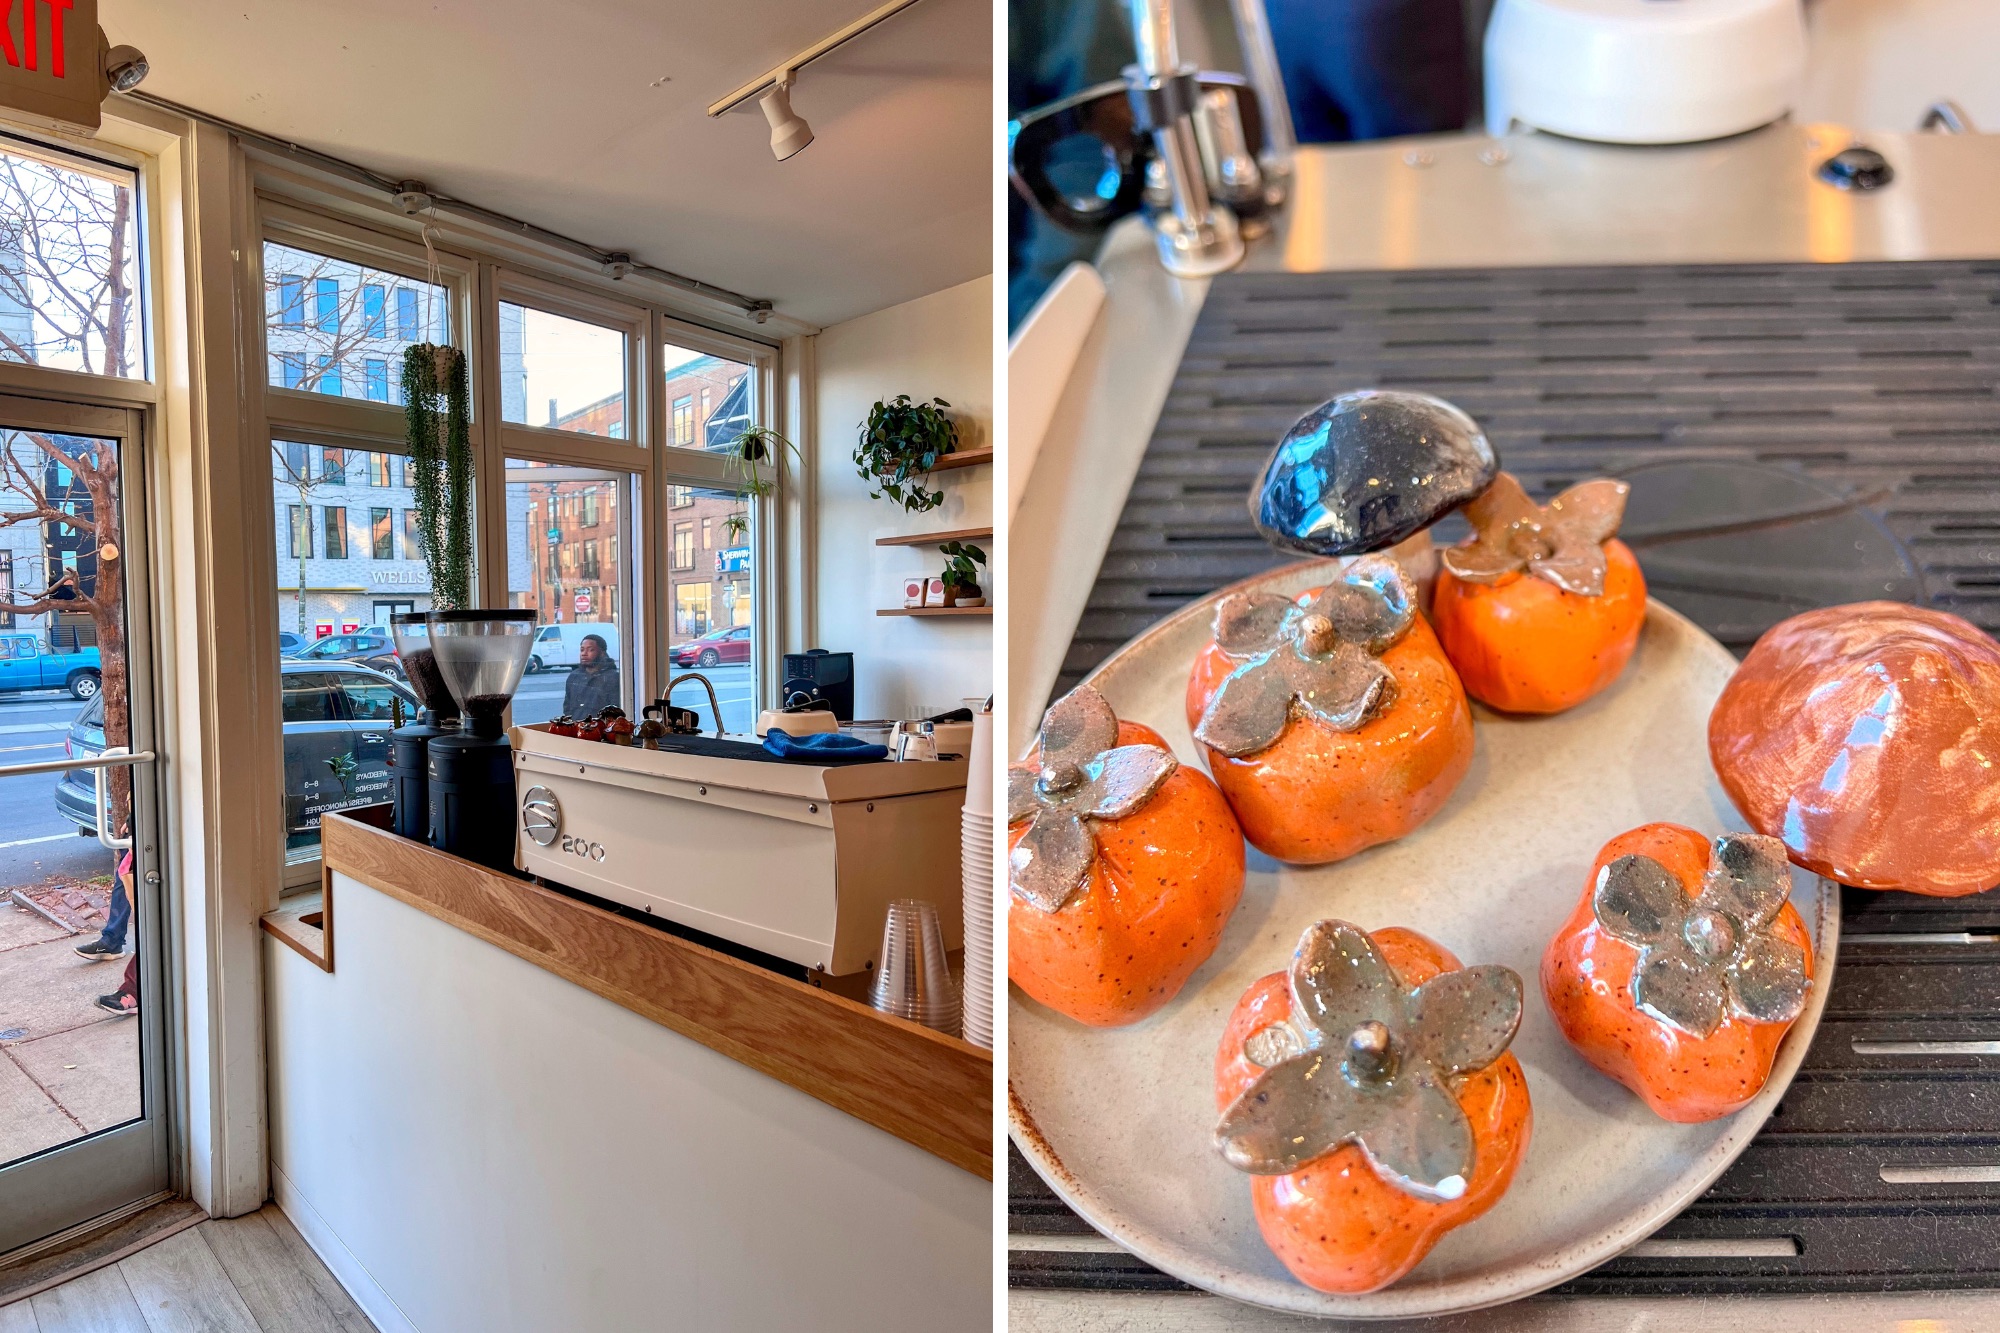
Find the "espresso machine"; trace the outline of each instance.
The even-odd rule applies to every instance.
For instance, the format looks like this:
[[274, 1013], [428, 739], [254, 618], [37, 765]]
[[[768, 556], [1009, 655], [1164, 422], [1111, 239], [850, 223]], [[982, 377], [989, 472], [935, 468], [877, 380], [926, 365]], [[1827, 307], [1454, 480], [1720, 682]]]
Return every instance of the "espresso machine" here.
[[472, 610], [426, 613], [430, 649], [439, 673], [464, 714], [458, 732], [429, 739], [427, 749], [430, 840], [435, 847], [505, 873], [514, 870], [515, 806], [513, 751], [501, 720], [524, 673], [536, 629], [536, 613], [528, 610]]
[[431, 833], [428, 776], [428, 745], [434, 739], [459, 732], [460, 706], [443, 680], [431, 648], [425, 612], [394, 613], [390, 619], [393, 642], [410, 686], [422, 705], [417, 719], [390, 732], [394, 831], [401, 836], [428, 842]]

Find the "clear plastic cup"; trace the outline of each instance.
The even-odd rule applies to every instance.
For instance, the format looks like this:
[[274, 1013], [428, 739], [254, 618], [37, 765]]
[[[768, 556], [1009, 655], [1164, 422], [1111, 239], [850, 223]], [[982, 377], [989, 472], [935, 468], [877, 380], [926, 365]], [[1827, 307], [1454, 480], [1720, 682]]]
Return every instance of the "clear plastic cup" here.
[[939, 915], [933, 903], [903, 898], [889, 903], [880, 961], [871, 995], [871, 1004], [878, 1009], [957, 1036], [961, 1027], [960, 994], [950, 975]]

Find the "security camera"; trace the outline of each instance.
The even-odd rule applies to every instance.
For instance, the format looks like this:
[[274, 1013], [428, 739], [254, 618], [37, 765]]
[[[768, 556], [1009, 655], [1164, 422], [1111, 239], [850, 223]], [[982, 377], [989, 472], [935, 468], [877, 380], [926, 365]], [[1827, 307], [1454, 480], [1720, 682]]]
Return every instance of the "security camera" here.
[[132, 45], [118, 45], [107, 49], [103, 59], [103, 70], [110, 89], [116, 92], [128, 92], [137, 87], [149, 74], [149, 66], [146, 56]]

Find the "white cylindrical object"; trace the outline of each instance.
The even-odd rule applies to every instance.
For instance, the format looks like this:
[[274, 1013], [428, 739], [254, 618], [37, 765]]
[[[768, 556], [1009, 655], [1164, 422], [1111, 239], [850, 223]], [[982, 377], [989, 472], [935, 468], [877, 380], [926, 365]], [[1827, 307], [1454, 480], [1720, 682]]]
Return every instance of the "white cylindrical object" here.
[[970, 742], [965, 809], [990, 815], [994, 808], [994, 772], [993, 715], [989, 710], [974, 713]]
[[1791, 110], [1803, 82], [1807, 34], [1799, 0], [1499, 0], [1487, 29], [1485, 48], [1488, 131], [1503, 135], [1514, 122], [1590, 141], [1636, 144], [1686, 143], [1725, 137], [1771, 123]]

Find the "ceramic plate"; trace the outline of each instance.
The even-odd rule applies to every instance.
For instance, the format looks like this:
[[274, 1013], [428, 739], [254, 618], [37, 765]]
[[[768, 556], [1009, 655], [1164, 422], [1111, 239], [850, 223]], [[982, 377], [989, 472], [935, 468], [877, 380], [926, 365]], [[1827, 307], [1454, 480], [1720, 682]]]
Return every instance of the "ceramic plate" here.
[[[1713, 834], [1747, 828], [1714, 778], [1705, 742], [1708, 713], [1736, 663], [1726, 650], [1678, 613], [1653, 601], [1638, 649], [1619, 681], [1591, 701], [1554, 718], [1512, 719], [1475, 706], [1476, 757], [1445, 809], [1413, 835], [1327, 867], [1292, 868], [1251, 852], [1245, 894], [1215, 954], [1166, 1009], [1134, 1027], [1097, 1031], [1010, 992], [1010, 1116], [1014, 1140], [1053, 1189], [1092, 1225], [1159, 1269], [1217, 1294], [1286, 1311], [1341, 1317], [1411, 1317], [1466, 1311], [1527, 1296], [1589, 1270], [1637, 1243], [1692, 1201], [1745, 1149], [1791, 1081], [1823, 1011], [1836, 949], [1838, 888], [1795, 868], [1792, 900], [1812, 933], [1816, 972], [1805, 1011], [1781, 1045], [1769, 1083], [1748, 1107], [1726, 1119], [1682, 1127], [1659, 1119], [1621, 1085], [1594, 1070], [1564, 1042], [1539, 995], [1539, 960], [1546, 945], [1576, 904], [1598, 849], [1614, 835], [1647, 822], [1673, 821]], [[1532, 1143], [1509, 1191], [1487, 1215], [1447, 1235], [1413, 1273], [1377, 1294], [1327, 1295], [1297, 1282], [1265, 1247], [1251, 1212], [1250, 1182], [1212, 1151], [1214, 1051], [1228, 1014], [1251, 981], [1284, 968], [1305, 925], [1328, 916], [1371, 928], [1405, 925], [1437, 940], [1466, 963], [1505, 963], [1528, 983], [1524, 1020], [1512, 1048], [1526, 1069], [1533, 1106]], [[1108, 660], [1091, 678], [1121, 717], [1158, 728], [1184, 763], [1199, 763], [1182, 708], [1190, 663], [1209, 634], [1218, 592], [1167, 619]], [[1239, 584], [1294, 595], [1327, 582], [1327, 565], [1312, 561]]]

